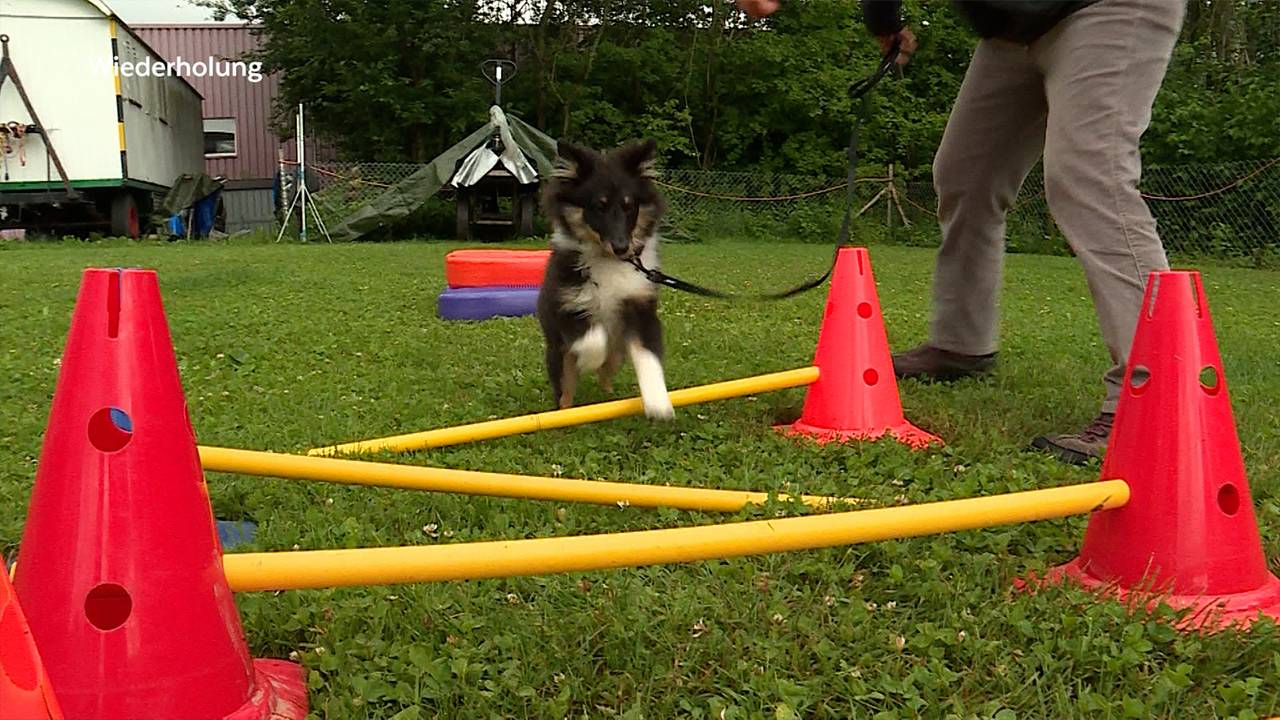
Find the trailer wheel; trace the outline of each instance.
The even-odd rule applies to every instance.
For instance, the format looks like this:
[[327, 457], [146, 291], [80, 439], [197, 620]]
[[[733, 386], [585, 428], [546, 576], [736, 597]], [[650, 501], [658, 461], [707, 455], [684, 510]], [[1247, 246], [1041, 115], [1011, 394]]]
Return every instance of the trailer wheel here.
[[456, 192], [455, 199], [456, 215], [455, 232], [456, 238], [460, 240], [466, 240], [470, 238], [471, 213], [470, 200], [469, 194], [460, 189]]
[[129, 192], [123, 192], [112, 198], [111, 211], [111, 224], [110, 228], [112, 235], [136, 239], [141, 236], [141, 218], [137, 201], [133, 194]]
[[536, 201], [534, 195], [523, 194], [518, 197], [518, 221], [519, 235], [525, 237], [534, 235], [534, 217]]

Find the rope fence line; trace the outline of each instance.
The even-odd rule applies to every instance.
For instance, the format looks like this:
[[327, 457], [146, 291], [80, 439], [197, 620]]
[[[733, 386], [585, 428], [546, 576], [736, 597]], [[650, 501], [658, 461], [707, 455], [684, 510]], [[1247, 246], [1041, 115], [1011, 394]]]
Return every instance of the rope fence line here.
[[929, 213], [936, 214], [936, 210], [924, 206], [912, 199], [904, 193], [901, 198], [910, 205], [925, 213]]
[[[1203, 165], [1146, 167], [1140, 193], [1149, 204], [1169, 253], [1174, 256], [1219, 259], [1265, 267], [1280, 264], [1280, 158]], [[843, 198], [822, 193], [828, 188], [844, 188], [844, 183], [828, 185], [817, 178], [674, 170], [663, 182], [679, 190], [669, 193], [669, 221], [685, 235], [696, 238], [711, 235], [774, 236], [826, 242], [838, 221]], [[861, 191], [859, 231], [871, 241], [935, 246], [938, 242], [937, 197], [932, 182], [864, 177], [870, 188]], [[1038, 169], [1029, 176], [1007, 214], [1007, 243], [1013, 251], [1053, 254], [1068, 253], [1068, 244], [1054, 221], [1047, 202], [1042, 171]], [[796, 186], [793, 192], [755, 192], [770, 185]], [[760, 197], [775, 197], [774, 202], [761, 202]]]
[[1167, 196], [1142, 193], [1144, 199], [1163, 201], [1186, 201], [1202, 199], [1218, 195], [1237, 187], [1268, 170], [1280, 163], [1280, 156], [1266, 163], [1261, 167], [1249, 174], [1227, 185], [1214, 190], [1193, 195], [1175, 196]]
[[[1140, 192], [1140, 196], [1147, 200], [1170, 202], [1193, 201], [1216, 196], [1234, 189], [1272, 168], [1280, 163], [1280, 157], [1269, 161], [1246, 175], [1220, 187], [1204, 192], [1188, 195], [1173, 196]], [[1010, 208], [1011, 212], [1030, 203], [1043, 199], [1046, 195], [1043, 189], [1033, 195], [1021, 198]], [[907, 202], [923, 212], [935, 212], [907, 197], [903, 197]], [[888, 182], [888, 177], [860, 179], [857, 182]], [[722, 199], [734, 199], [753, 200], [749, 198], [734, 198], [724, 195]], [[795, 199], [802, 196], [774, 198], [780, 200]], [[848, 183], [843, 183], [831, 189], [843, 189]]]
[[[1161, 236], [1172, 255], [1240, 261], [1261, 266], [1280, 265], [1280, 161], [1280, 157], [1209, 164], [1146, 167], [1140, 189], [1157, 220]], [[790, 241], [828, 242], [838, 225], [847, 181], [826, 175], [676, 169], [666, 169], [658, 183], [667, 196], [668, 211], [663, 232], [667, 238], [698, 240], [711, 237], [769, 237]], [[858, 231], [867, 241], [928, 245], [937, 245], [936, 194], [931, 181], [891, 177], [885, 172], [858, 178], [861, 213]], [[340, 220], [376, 198], [398, 190], [399, 184], [425, 166], [417, 163], [321, 162], [310, 165], [319, 187], [314, 193], [315, 205], [329, 223]], [[1045, 196], [1042, 171], [1032, 171], [1007, 214], [1008, 245], [1014, 251], [1065, 254], [1066, 244], [1053, 220]], [[449, 233], [450, 227], [405, 229], [406, 233]], [[453, 220], [445, 195], [436, 215]]]
[[384, 189], [394, 187], [388, 184], [365, 180], [363, 178], [346, 176], [321, 168], [316, 168], [316, 171], [321, 174], [348, 182], [352, 182], [356, 183]]
[[[666, 189], [697, 197], [742, 202], [779, 202], [796, 200], [825, 195], [847, 188], [847, 181], [816, 190], [795, 194], [775, 196], [759, 196], [755, 197], [702, 192], [657, 179], [654, 183]], [[1280, 158], [1275, 158], [1248, 174], [1221, 187], [1205, 192], [1189, 195], [1172, 196], [1140, 192], [1144, 199], [1160, 201], [1186, 201], [1202, 199], [1218, 195], [1238, 187], [1280, 163]], [[346, 175], [321, 167], [313, 166], [317, 173], [340, 180], [384, 189], [394, 187], [390, 184], [377, 182], [354, 176]], [[886, 176], [866, 178], [857, 178], [856, 183], [886, 183], [891, 179]], [[1043, 197], [1045, 192], [1042, 190], [1034, 195], [1018, 201], [1011, 210]], [[916, 202], [908, 200], [910, 204], [925, 212], [932, 211]], [[297, 166], [295, 161], [285, 161], [286, 165]]]
[[[656, 185], [671, 190], [693, 196], [712, 199], [745, 202], [776, 202], [797, 200], [829, 194], [847, 188], [849, 183], [845, 181], [825, 188], [796, 194], [777, 196], [755, 197], [737, 196], [733, 195], [701, 192], [669, 183], [662, 180], [654, 180]], [[875, 178], [857, 178], [854, 183], [881, 182], [888, 182], [888, 176]]]

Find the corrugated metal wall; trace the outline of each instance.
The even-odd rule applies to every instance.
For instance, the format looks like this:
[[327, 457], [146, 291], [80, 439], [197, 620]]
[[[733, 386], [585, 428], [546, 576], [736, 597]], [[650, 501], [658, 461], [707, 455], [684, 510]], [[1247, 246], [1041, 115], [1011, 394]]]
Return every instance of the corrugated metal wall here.
[[[183, 76], [204, 95], [204, 118], [235, 118], [237, 129], [237, 153], [235, 157], [206, 158], [206, 170], [210, 175], [226, 177], [230, 181], [270, 181], [277, 169], [277, 149], [282, 143], [270, 130], [272, 106], [279, 84], [277, 77], [265, 77], [257, 84], [244, 77], [216, 77], [207, 72], [203, 77], [187, 71]], [[258, 48], [258, 41], [249, 27], [230, 25], [134, 25], [133, 30], [159, 54], [171, 62], [208, 63], [211, 57], [215, 62], [244, 60], [244, 55]], [[287, 143], [288, 156], [292, 157], [292, 143]]]
[[272, 195], [272, 189], [254, 189], [228, 190], [224, 192], [223, 199], [227, 221], [227, 233], [233, 233], [243, 230], [253, 230], [274, 227], [275, 222]]

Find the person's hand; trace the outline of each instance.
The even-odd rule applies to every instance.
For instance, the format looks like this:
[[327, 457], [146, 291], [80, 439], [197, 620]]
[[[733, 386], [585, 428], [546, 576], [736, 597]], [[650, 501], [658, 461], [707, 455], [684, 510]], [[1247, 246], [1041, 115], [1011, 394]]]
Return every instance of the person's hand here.
[[[882, 55], [888, 53], [895, 40], [900, 41], [899, 54], [897, 60], [899, 66], [905, 65], [916, 50], [918, 45], [915, 35], [909, 28], [905, 27], [894, 35], [877, 36]], [[762, 2], [767, 0], [739, 0], [740, 4], [747, 2]]]
[[736, 0], [737, 7], [753, 19], [758, 19], [772, 14], [778, 10], [781, 4], [780, 0]]

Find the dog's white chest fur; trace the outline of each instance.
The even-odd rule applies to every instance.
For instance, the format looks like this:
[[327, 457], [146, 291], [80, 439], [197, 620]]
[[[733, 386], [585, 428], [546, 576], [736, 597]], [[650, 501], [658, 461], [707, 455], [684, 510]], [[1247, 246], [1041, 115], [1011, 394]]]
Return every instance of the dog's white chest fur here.
[[[631, 299], [650, 297], [656, 294], [656, 287], [642, 273], [629, 263], [601, 253], [584, 253], [580, 267], [589, 280], [580, 286], [565, 290], [561, 299], [565, 308], [585, 313], [596, 323], [602, 324], [611, 330], [618, 321], [619, 312], [624, 302]], [[657, 266], [657, 239], [653, 238], [641, 252], [641, 261], [646, 267], [653, 268]]]

